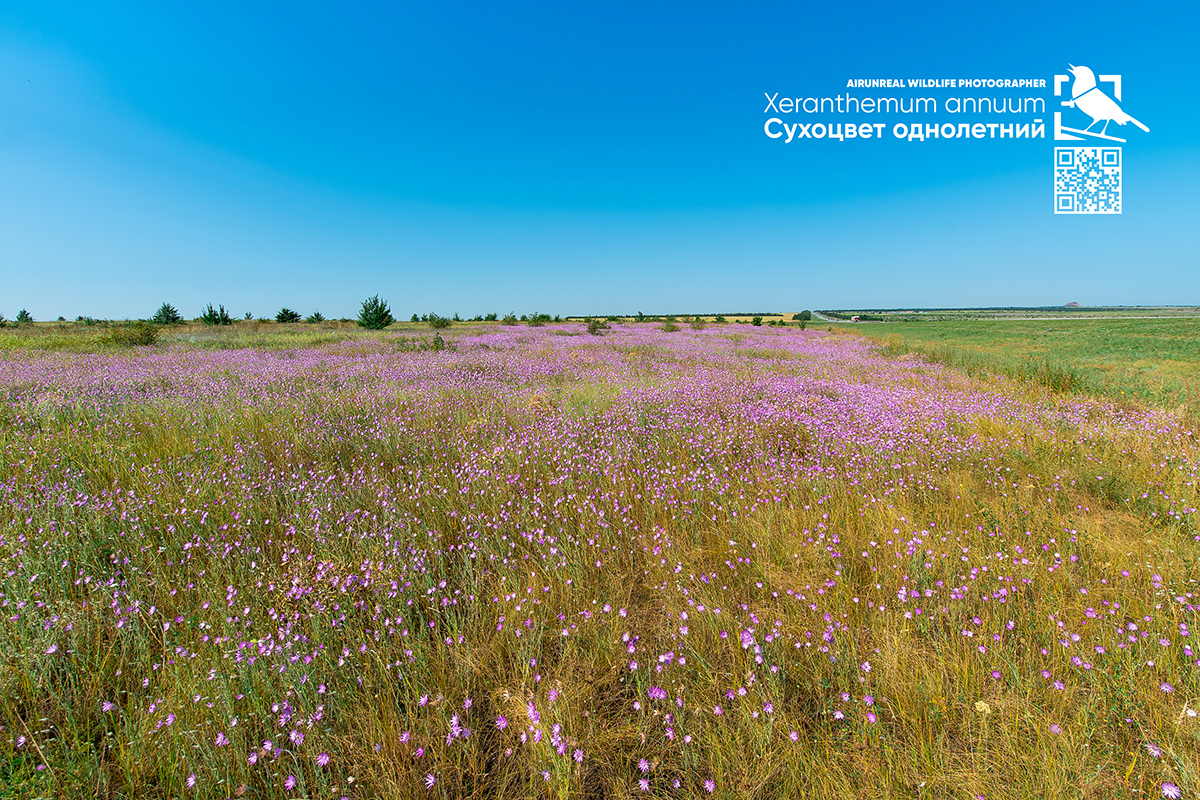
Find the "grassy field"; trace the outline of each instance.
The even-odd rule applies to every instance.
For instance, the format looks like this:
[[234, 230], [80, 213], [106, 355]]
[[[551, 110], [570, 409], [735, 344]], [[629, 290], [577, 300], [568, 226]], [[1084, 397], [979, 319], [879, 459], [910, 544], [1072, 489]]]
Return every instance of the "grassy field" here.
[[0, 343], [0, 797], [717, 797], [946, 798], [1145, 797], [1200, 792], [1200, 657], [1193, 644], [1200, 545], [1197, 444], [1190, 418], [1137, 401], [1151, 390], [1092, 397], [974, 365], [969, 375], [904, 351], [963, 344], [998, 364], [1028, 345], [1088, 377], [1088, 359], [1101, 351], [1118, 372], [1141, 362], [1151, 340], [1184, 362], [1196, 353], [1184, 334], [1140, 328], [1142, 355], [1118, 347], [1135, 335], [1112, 326], [1085, 343], [1036, 326], [997, 323], [973, 346], [971, 333], [885, 326], [898, 340], [887, 349], [834, 329], [619, 325], [594, 337], [580, 324], [399, 329], [370, 334], [336, 326], [171, 330], [153, 347], [117, 348], [70, 330]]
[[993, 372], [1044, 382], [1051, 387], [1098, 393], [1117, 398], [1125, 397], [1162, 405], [1195, 418], [1200, 418], [1200, 318], [1103, 320], [1017, 320], [947, 321], [875, 325], [835, 326], [886, 344], [890, 353], [916, 352], [975, 374]]

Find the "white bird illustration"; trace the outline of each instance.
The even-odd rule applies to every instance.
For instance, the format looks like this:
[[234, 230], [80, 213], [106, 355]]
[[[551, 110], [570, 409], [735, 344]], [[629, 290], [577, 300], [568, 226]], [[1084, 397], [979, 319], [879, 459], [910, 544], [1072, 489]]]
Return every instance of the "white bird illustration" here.
[[1105, 121], [1100, 135], [1105, 135], [1108, 123], [1114, 121], [1123, 126], [1127, 122], [1131, 122], [1148, 133], [1148, 127], [1121, 110], [1118, 104], [1098, 88], [1095, 76], [1090, 68], [1083, 66], [1077, 67], [1069, 64], [1069, 70], [1074, 77], [1072, 88], [1072, 99], [1061, 104], [1068, 107], [1077, 107], [1093, 119], [1085, 131], [1089, 131], [1098, 121]]

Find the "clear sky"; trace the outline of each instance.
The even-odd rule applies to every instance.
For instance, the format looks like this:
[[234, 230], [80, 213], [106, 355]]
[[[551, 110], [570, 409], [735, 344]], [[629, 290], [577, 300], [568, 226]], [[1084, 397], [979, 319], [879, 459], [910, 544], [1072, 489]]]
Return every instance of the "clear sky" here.
[[[165, 299], [192, 317], [210, 300], [239, 314], [271, 315], [282, 306], [353, 317], [363, 296], [381, 293], [398, 315], [543, 311], [566, 314], [905, 306], [1200, 303], [1200, 107], [1195, 86], [1200, 67], [1200, 14], [1195, 3], [952, 4], [504, 3], [84, 3], [6, 2], [0, 6], [0, 311], [10, 319], [24, 306], [36, 317], [146, 317]], [[763, 134], [765, 93], [787, 96], [911, 96], [910, 92], [846, 89], [847, 78], [1034, 77], [1050, 80], [1070, 63], [1124, 76], [1122, 107], [1150, 127], [1149, 134], [1124, 125], [1124, 213], [1117, 217], [1052, 214], [1053, 141], [881, 141], [774, 141]], [[1013, 92], [931, 90], [922, 96], [1002, 96]], [[1049, 124], [1058, 103], [1043, 89]]]

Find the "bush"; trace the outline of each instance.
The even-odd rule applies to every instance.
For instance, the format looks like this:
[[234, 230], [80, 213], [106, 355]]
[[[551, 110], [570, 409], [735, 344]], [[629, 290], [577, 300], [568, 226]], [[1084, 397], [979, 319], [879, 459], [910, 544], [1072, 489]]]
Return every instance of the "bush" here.
[[763, 317], [759, 316], [752, 317], [751, 324], [754, 326], [761, 326], [763, 321]]
[[671, 322], [666, 322], [661, 326], [661, 330], [668, 333], [672, 332], [676, 332], [680, 330], [679, 326]]
[[795, 320], [806, 321], [810, 321], [812, 318], [812, 312], [808, 310], [804, 310], [798, 315], [794, 315], [793, 318]]
[[441, 317], [435, 313], [431, 312], [428, 316], [428, 322], [430, 326], [436, 329], [445, 329], [451, 327], [452, 321], [448, 318]]
[[23, 324], [31, 324], [35, 321], [32, 316], [26, 309], [22, 308], [18, 313], [15, 320], [18, 325]]
[[384, 329], [394, 322], [387, 302], [376, 295], [363, 301], [358, 320], [358, 325], [367, 329], [376, 330]]
[[243, 319], [247, 321], [251, 321], [253, 319], [253, 315], [252, 312], [248, 311], [244, 313]]
[[714, 322], [718, 324], [723, 324], [727, 323], [726, 317], [722, 315], [716, 315], [714, 318]]
[[502, 317], [501, 323], [504, 325], [516, 325], [518, 321], [516, 316], [513, 312], [509, 312]]
[[183, 322], [182, 317], [174, 306], [164, 301], [151, 318], [150, 321], [158, 325], [178, 324]]
[[102, 338], [100, 342], [123, 346], [148, 346], [156, 343], [159, 332], [159, 328], [147, 321], [141, 320], [119, 326], [111, 329], [108, 335]]
[[806, 329], [808, 322], [807, 320], [801, 320], [799, 326], [800, 329], [802, 330]]
[[706, 324], [704, 320], [699, 316], [695, 316], [690, 325], [693, 330], [700, 330], [705, 328]]
[[531, 327], [539, 327], [551, 321], [550, 315], [536, 312], [528, 317], [528, 325]]
[[326, 318], [318, 311], [315, 311], [307, 317], [305, 319], [306, 322], [312, 324], [323, 322]]
[[609, 329], [609, 325], [604, 322], [597, 320], [587, 320], [587, 331], [589, 334], [598, 336], [602, 335], [602, 331]]
[[276, 321], [282, 323], [295, 323], [301, 321], [301, 315], [297, 312], [286, 307], [283, 307], [275, 316]]
[[210, 302], [199, 317], [199, 321], [207, 325], [232, 325], [232, 319], [222, 304], [217, 310]]
[[497, 321], [497, 314], [494, 312], [486, 314], [483, 318], [483, 321]]

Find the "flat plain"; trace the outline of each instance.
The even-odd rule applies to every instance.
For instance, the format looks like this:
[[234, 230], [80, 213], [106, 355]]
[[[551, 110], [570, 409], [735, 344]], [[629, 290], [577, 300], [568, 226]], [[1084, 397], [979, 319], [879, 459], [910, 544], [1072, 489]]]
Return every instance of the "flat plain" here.
[[[971, 329], [886, 325], [839, 328], [619, 325], [592, 337], [582, 325], [407, 327], [367, 335], [332, 326], [182, 327], [148, 348], [113, 348], [72, 332], [5, 340], [0, 350], [0, 795], [27, 797], [879, 797], [958, 798], [1190, 796], [1200, 789], [1200, 656], [1191, 637], [1198, 596], [1197, 441], [1192, 386], [1155, 377], [1183, 367], [1142, 365], [1145, 349], [1195, 365], [1195, 340], [1144, 320], [1127, 329], [1111, 319], [1089, 333], [991, 325], [977, 342]], [[1059, 370], [1120, 376], [1127, 386], [1060, 383], [1018, 370], [1023, 345]], [[918, 352], [936, 344], [944, 364]]]

